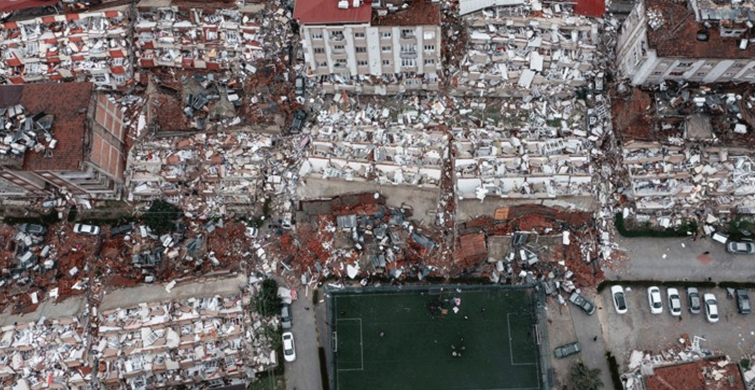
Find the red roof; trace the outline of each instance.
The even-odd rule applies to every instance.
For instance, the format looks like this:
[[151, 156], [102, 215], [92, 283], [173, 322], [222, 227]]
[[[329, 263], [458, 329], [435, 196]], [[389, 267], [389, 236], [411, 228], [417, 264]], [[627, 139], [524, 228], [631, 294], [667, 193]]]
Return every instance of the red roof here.
[[356, 8], [352, 7], [353, 3], [351, 0], [346, 0], [349, 6], [346, 10], [338, 8], [338, 0], [295, 0], [294, 17], [302, 24], [333, 24], [356, 23], [366, 23], [370, 21], [371, 17], [371, 3], [363, 0], [362, 5]]
[[93, 87], [93, 83], [41, 83], [39, 84], [27, 84], [19, 86], [0, 86], [0, 96], [6, 96], [8, 99], [0, 99], [0, 103], [4, 106], [20, 104], [24, 107], [26, 113], [35, 114], [42, 112], [53, 115], [52, 132], [53, 137], [59, 142], [54, 150], [52, 158], [46, 158], [40, 153], [29, 150], [25, 153], [22, 171], [67, 171], [78, 170], [80, 162], [85, 159], [84, 142], [84, 137], [86, 130], [86, 118]]
[[27, 9], [48, 6], [57, 4], [59, 0], [2, 0], [0, 3], [0, 12], [6, 12]]
[[592, 17], [601, 17], [605, 14], [606, 10], [605, 0], [577, 0], [574, 9], [574, 13], [580, 15]]

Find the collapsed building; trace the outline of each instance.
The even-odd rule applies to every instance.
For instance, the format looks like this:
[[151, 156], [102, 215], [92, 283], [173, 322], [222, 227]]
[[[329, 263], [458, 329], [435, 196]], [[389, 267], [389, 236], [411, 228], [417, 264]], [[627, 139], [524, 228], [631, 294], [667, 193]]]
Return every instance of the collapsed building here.
[[394, 94], [417, 90], [439, 90], [439, 83], [441, 42], [440, 9], [438, 5], [422, 0], [413, 2], [393, 1], [367, 2], [360, 1], [296, 0], [294, 10], [294, 17], [299, 23], [307, 75], [319, 79], [324, 93], [343, 90], [371, 94]]
[[664, 81], [688, 81], [700, 83], [751, 82], [755, 79], [755, 48], [750, 42], [755, 21], [755, 8], [751, 2], [734, 1], [692, 0], [677, 2], [661, 0], [644, 0], [635, 2], [634, 8], [622, 26], [616, 49], [617, 63], [621, 76], [628, 79], [633, 85], [658, 84]]
[[632, 202], [636, 212], [646, 220], [649, 214], [689, 216], [696, 211], [708, 214], [755, 213], [755, 167], [751, 148], [755, 98], [745, 90], [729, 90], [713, 91], [708, 88], [661, 91], [648, 94], [635, 89], [627, 97], [617, 97], [614, 120], [623, 142], [623, 164], [626, 170], [628, 185], [624, 193]]
[[22, 14], [0, 25], [0, 79], [10, 84], [59, 81], [89, 81], [94, 83], [98, 89], [120, 90], [126, 88], [132, 81], [133, 69], [130, 61], [131, 45], [129, 34], [129, 9], [128, 4], [78, 13], [57, 14], [24, 18]]
[[[454, 94], [497, 96], [530, 96], [550, 95], [571, 96], [579, 88], [592, 85], [595, 76], [598, 89], [602, 89], [602, 78], [600, 66], [600, 22], [592, 18], [578, 15], [571, 10], [572, 5], [558, 2], [549, 4], [536, 1], [497, 1], [461, 0], [459, 7], [468, 31], [469, 47], [461, 63], [461, 69], [454, 74], [452, 81]], [[602, 3], [589, 10], [596, 16], [602, 16], [606, 9]], [[588, 1], [575, 2], [578, 11], [583, 12], [579, 7]]]
[[126, 149], [125, 145], [126, 131], [122, 112], [107, 95], [95, 93], [93, 83], [78, 83], [54, 84], [28, 84], [16, 86], [0, 86], [0, 131], [2, 135], [0, 142], [0, 177], [1, 182], [0, 193], [3, 198], [37, 198], [55, 194], [68, 194], [69, 201], [71, 196], [100, 199], [117, 198], [122, 188]]
[[186, 69], [207, 69], [212, 70], [227, 69], [233, 66], [242, 67], [264, 57], [266, 43], [261, 33], [263, 23], [264, 4], [241, 4], [222, 2], [211, 2], [200, 5], [182, 0], [142, 0], [136, 5], [137, 17], [134, 27], [135, 52], [140, 68], [167, 67], [176, 67]]

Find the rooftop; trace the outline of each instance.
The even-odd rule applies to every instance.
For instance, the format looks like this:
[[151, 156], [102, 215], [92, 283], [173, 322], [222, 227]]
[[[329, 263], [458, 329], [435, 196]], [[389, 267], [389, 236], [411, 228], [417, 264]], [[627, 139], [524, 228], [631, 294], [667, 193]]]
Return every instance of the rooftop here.
[[44, 84], [26, 84], [22, 86], [0, 86], [0, 102], [3, 107], [19, 104], [23, 106], [27, 113], [34, 114], [43, 113], [54, 116], [52, 127], [52, 134], [59, 141], [54, 151], [54, 157], [48, 159], [39, 153], [26, 153], [22, 169], [31, 171], [46, 170], [62, 171], [78, 169], [80, 163], [84, 158], [84, 145], [85, 125], [90, 98], [93, 88], [93, 83], [77, 83], [55, 84], [48, 83]]
[[[747, 59], [755, 57], [755, 45], [750, 44], [744, 51], [739, 49], [740, 38], [726, 38], [721, 36], [718, 27], [707, 28], [702, 24], [697, 22], [693, 11], [684, 4], [676, 3], [670, 0], [645, 0], [649, 23], [651, 27], [648, 31], [648, 42], [650, 47], [655, 49], [659, 57], [730, 59]], [[701, 31], [706, 31], [709, 37], [707, 41], [699, 41], [696, 34]]]
[[5, 0], [0, 3], [0, 13], [27, 9], [54, 5], [58, 3], [58, 0]]
[[724, 359], [717, 360], [700, 360], [690, 363], [654, 368], [654, 375], [646, 377], [646, 390], [667, 390], [672, 388], [676, 389], [695, 390], [744, 390], [745, 386], [735, 363], [729, 363]]
[[440, 25], [440, 9], [439, 5], [430, 3], [429, 1], [424, 1], [420, 0], [410, 4], [408, 8], [399, 10], [395, 12], [389, 12], [385, 17], [380, 17], [375, 13], [372, 20], [372, 25], [393, 26], [406, 26], [429, 25]]
[[[294, 19], [296, 19], [302, 24], [338, 24], [361, 23], [366, 23], [370, 21], [372, 11], [370, 2], [358, 2], [359, 7], [353, 7], [353, 2], [346, 0], [339, 1], [333, 0], [296, 0], [294, 7]], [[347, 9], [339, 8], [339, 3], [343, 3], [347, 4]]]

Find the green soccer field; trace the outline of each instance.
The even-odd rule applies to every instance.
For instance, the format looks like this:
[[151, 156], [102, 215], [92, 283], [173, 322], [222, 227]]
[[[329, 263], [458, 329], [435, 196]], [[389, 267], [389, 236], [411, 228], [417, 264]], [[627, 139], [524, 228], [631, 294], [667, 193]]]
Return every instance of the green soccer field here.
[[[401, 390], [447, 390], [542, 389], [541, 372], [535, 328], [536, 320], [532, 289], [510, 288], [469, 287], [457, 292], [457, 287], [434, 288], [406, 291], [399, 290], [368, 292], [331, 291], [329, 303], [332, 343], [336, 348], [333, 361], [332, 380], [336, 390]], [[456, 305], [455, 298], [460, 299], [460, 305]]]

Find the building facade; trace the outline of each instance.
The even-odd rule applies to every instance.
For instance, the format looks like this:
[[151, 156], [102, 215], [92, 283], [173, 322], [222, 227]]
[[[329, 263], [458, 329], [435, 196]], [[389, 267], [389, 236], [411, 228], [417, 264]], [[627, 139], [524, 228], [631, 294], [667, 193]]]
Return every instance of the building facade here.
[[438, 77], [441, 67], [440, 9], [434, 4], [417, 3], [404, 10], [390, 12], [388, 8], [373, 8], [369, 3], [323, 2], [316, 0], [298, 0], [295, 7], [294, 16], [300, 23], [300, 32], [305, 61], [310, 74], [314, 76], [333, 76], [333, 81], [347, 85], [374, 75], [390, 84], [386, 92], [399, 92], [405, 89], [419, 89], [436, 90], [438, 86]]
[[106, 96], [93, 92], [93, 83], [49, 83], [0, 87], [0, 111], [4, 111], [3, 121], [9, 125], [1, 131], [3, 136], [0, 149], [0, 197], [8, 199], [13, 198], [44, 197], [51, 194], [64, 193], [98, 199], [108, 199], [117, 197], [121, 189], [126, 152], [125, 136], [126, 130], [122, 113]]
[[752, 4], [735, 1], [727, 5], [717, 4], [710, 0], [691, 0], [686, 4], [657, 0], [645, 0], [636, 2], [635, 7], [623, 24], [616, 50], [619, 73], [634, 85], [657, 84], [666, 81], [687, 81], [700, 83], [755, 82], [755, 47], [749, 41], [755, 16]]

